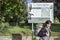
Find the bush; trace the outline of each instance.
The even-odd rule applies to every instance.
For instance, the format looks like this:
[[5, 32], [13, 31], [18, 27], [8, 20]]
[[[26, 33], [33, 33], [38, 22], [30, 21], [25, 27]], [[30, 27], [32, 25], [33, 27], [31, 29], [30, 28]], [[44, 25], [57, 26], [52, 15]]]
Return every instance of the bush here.
[[9, 25], [8, 23], [2, 23], [4, 22], [0, 23], [0, 33], [6, 33], [8, 31]]

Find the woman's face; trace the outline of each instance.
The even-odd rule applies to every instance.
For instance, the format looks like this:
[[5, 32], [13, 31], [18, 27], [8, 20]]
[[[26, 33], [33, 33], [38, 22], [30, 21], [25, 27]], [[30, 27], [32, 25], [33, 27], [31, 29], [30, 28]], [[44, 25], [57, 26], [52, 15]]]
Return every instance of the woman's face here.
[[47, 27], [51, 28], [49, 27], [51, 27], [51, 23], [50, 23], [46, 25], [48, 26]]

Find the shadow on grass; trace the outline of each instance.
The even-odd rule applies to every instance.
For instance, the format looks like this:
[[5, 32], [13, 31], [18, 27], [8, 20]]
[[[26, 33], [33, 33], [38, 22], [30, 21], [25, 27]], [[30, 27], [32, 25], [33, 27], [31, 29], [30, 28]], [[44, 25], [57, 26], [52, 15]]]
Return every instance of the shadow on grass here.
[[51, 31], [56, 32], [60, 32], [60, 24], [52, 24]]
[[22, 40], [22, 36], [19, 34], [12, 34], [12, 40]]

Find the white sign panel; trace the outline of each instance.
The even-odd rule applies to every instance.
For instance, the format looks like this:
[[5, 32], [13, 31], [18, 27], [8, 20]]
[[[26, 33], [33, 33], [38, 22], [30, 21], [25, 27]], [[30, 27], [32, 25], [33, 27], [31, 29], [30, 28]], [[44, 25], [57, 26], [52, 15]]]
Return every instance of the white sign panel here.
[[[53, 24], [53, 19], [54, 19], [53, 15], [54, 9], [53, 11], [54, 7], [54, 4], [52, 3], [31, 3], [29, 4], [28, 5], [28, 17], [30, 15], [31, 18], [32, 19], [28, 19], [28, 22], [31, 23], [43, 23], [48, 20], [51, 20]], [[31, 15], [29, 14], [33, 14]]]

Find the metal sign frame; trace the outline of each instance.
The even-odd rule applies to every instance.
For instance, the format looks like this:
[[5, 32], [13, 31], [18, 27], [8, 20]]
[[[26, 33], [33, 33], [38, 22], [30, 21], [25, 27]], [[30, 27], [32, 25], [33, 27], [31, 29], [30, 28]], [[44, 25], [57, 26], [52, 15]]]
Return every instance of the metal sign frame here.
[[[53, 13], [54, 13], [54, 3], [28, 3], [27, 11], [28, 11], [28, 23], [44, 23], [45, 21], [50, 20], [52, 21], [52, 24], [54, 22], [54, 16]], [[46, 7], [47, 9], [44, 9]], [[41, 10], [43, 10], [42, 12]], [[45, 17], [44, 15], [46, 15]], [[48, 10], [50, 10], [48, 11]], [[47, 12], [45, 13], [45, 12]], [[40, 11], [39, 11], [40, 10]], [[47, 10], [47, 11], [46, 11]], [[36, 12], [37, 11], [37, 12]]]

